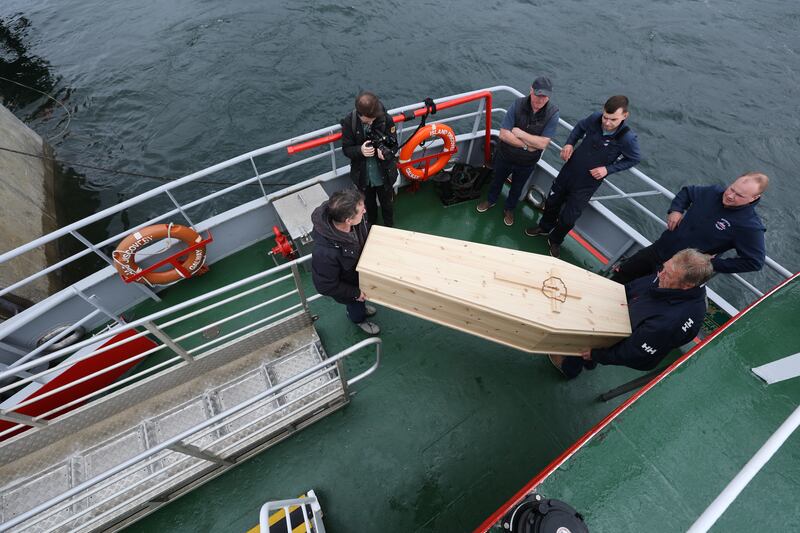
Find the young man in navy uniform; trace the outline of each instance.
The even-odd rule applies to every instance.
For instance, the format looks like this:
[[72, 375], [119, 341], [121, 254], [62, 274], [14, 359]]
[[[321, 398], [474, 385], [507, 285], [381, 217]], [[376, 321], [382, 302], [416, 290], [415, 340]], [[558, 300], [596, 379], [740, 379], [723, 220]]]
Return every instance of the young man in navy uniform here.
[[[606, 102], [602, 113], [596, 112], [578, 122], [570, 134], [560, 154], [565, 163], [552, 185], [544, 207], [544, 213], [537, 226], [526, 229], [525, 233], [529, 236], [547, 235], [550, 253], [554, 257], [559, 257], [561, 244], [568, 233], [573, 227], [593, 194], [607, 175], [633, 167], [641, 160], [637, 136], [625, 122], [629, 115], [628, 108], [629, 102], [627, 97], [619, 95], [610, 97]], [[575, 144], [582, 139], [581, 143], [575, 149]]]
[[[719, 186], [688, 186], [681, 189], [669, 207], [667, 219], [667, 229], [652, 245], [641, 250], [626, 260], [612, 276], [612, 280], [624, 283], [656, 271], [658, 266], [678, 250], [689, 247], [698, 249], [705, 253], [713, 255], [712, 264], [715, 272], [734, 273], [761, 270], [765, 260], [765, 228], [755, 209], [769, 182], [768, 176], [759, 172], [750, 172], [739, 177], [726, 188]], [[738, 256], [725, 258], [719, 255], [734, 248]]]
[[552, 93], [552, 83], [547, 77], [539, 77], [532, 83], [530, 95], [517, 99], [506, 114], [501, 124], [498, 144], [493, 163], [494, 177], [490, 186], [487, 200], [478, 204], [477, 211], [482, 214], [496, 204], [506, 178], [511, 175], [511, 187], [504, 205], [504, 222], [508, 227], [514, 224], [514, 212], [524, 186], [553, 135], [555, 135], [559, 120], [558, 107], [550, 100]]

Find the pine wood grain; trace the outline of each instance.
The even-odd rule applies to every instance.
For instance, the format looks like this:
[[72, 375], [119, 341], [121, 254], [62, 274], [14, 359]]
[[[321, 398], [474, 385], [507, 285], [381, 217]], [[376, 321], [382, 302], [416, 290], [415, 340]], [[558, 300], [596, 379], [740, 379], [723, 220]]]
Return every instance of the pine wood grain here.
[[631, 334], [623, 286], [555, 258], [497, 247], [379, 226], [374, 226], [371, 231], [358, 265], [362, 289], [371, 301], [462, 331], [531, 353], [555, 353], [573, 355], [588, 347], [608, 346]]

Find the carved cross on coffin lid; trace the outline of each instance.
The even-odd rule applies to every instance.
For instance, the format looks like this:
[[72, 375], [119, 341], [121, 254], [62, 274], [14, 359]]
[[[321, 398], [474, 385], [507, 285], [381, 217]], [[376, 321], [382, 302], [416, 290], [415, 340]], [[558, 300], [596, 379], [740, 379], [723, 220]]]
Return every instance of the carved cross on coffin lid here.
[[556, 268], [552, 268], [547, 272], [547, 277], [543, 280], [538, 282], [531, 279], [531, 274], [523, 275], [507, 272], [495, 272], [494, 277], [496, 279], [540, 290], [550, 301], [551, 305], [551, 311], [557, 313], [561, 313], [561, 304], [566, 302], [567, 298], [581, 299], [581, 295], [577, 291], [568, 289]]

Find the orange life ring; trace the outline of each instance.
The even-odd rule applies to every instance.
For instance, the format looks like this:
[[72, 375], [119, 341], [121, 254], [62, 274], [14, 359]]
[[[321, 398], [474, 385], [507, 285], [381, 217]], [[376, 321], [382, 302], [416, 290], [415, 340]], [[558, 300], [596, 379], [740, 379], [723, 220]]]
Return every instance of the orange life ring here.
[[[128, 278], [142, 271], [135, 261], [135, 255], [144, 247], [164, 238], [176, 238], [190, 246], [202, 241], [202, 237], [191, 228], [170, 223], [149, 226], [131, 234], [121, 241], [112, 255], [116, 268], [124, 278]], [[191, 251], [186, 259], [182, 261], [180, 267], [165, 271], [156, 271], [145, 274], [142, 278], [152, 284], [168, 284], [193, 275], [204, 265], [206, 256], [205, 245]]]
[[[445, 124], [434, 124], [427, 125], [416, 132], [402, 148], [399, 155], [399, 166], [403, 174], [408, 178], [418, 180], [424, 180], [434, 175], [440, 171], [445, 167], [456, 147], [456, 137], [452, 128]], [[407, 163], [411, 161], [414, 150], [423, 142], [432, 137], [438, 137], [442, 139], [444, 143], [444, 153], [433, 161], [428, 168], [426, 172], [424, 163], [421, 168], [417, 168]]]

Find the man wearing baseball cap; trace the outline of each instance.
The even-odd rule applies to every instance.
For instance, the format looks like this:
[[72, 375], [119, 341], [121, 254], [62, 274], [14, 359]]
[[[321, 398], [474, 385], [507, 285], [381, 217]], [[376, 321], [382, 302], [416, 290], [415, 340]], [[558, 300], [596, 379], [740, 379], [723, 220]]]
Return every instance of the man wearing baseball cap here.
[[543, 150], [548, 146], [551, 137], [555, 134], [559, 119], [558, 107], [550, 100], [552, 93], [552, 83], [548, 77], [538, 77], [533, 82], [530, 91], [530, 95], [517, 99], [508, 110], [500, 127], [499, 141], [493, 159], [494, 177], [489, 189], [487, 200], [478, 204], [477, 211], [482, 214], [497, 203], [503, 184], [508, 176], [511, 175], [511, 187], [504, 205], [504, 222], [508, 227], [514, 224], [514, 209], [523, 193], [523, 188], [541, 156]]

